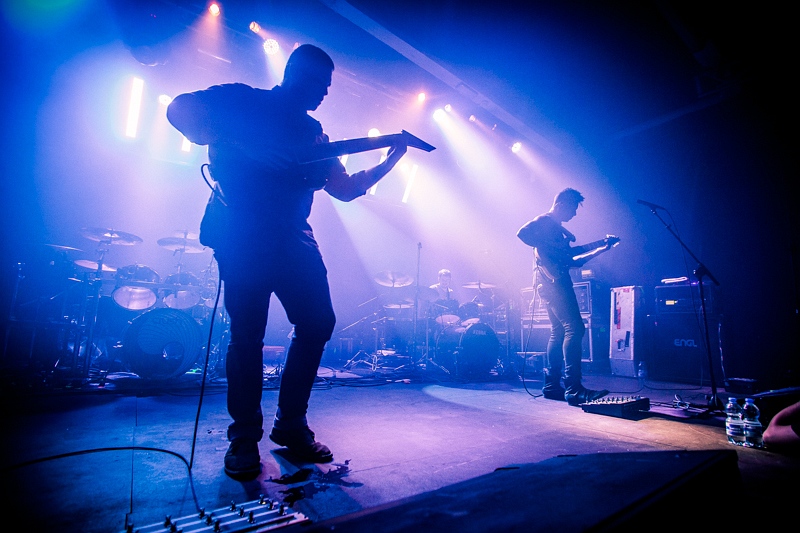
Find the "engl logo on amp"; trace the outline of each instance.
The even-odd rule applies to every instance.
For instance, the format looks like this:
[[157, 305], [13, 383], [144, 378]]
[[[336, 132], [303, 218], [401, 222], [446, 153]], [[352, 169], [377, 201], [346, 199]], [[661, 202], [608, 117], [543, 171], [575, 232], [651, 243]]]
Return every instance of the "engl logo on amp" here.
[[697, 345], [694, 340], [695, 339], [681, 339], [678, 338], [674, 339], [673, 344], [677, 347], [689, 347], [693, 348], [697, 347]]

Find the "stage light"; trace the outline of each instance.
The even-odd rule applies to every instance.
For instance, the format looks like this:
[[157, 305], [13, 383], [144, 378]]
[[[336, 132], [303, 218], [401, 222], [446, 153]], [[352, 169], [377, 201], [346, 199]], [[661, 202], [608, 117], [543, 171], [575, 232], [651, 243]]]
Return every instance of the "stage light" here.
[[426, 94], [424, 92], [420, 92], [417, 97], [418, 102], [420, 103], [424, 102], [426, 98]]
[[442, 121], [445, 117], [445, 112], [443, 109], [439, 108], [440, 109], [435, 110], [433, 114], [433, 116], [434, 120], [438, 122]]
[[191, 148], [191, 142], [185, 137], [183, 137], [181, 149], [184, 152], [189, 152]]
[[163, 94], [158, 97], [158, 102], [162, 105], [167, 106], [171, 103], [172, 99], [172, 98], [167, 95]]
[[368, 137], [376, 137], [380, 136], [380, 131], [376, 128], [371, 128], [368, 132]]
[[278, 53], [280, 49], [278, 42], [274, 39], [270, 38], [265, 40], [263, 45], [264, 51], [268, 55], [274, 55]]
[[261, 31], [261, 27], [257, 22], [253, 21], [249, 24], [249, 28], [252, 32], [257, 34]]
[[409, 174], [409, 178], [404, 194], [402, 198], [402, 203], [407, 203], [414, 181], [418, 168], [418, 164], [413, 164]]
[[469, 116], [469, 122], [470, 122], [474, 123], [477, 120], [475, 115], [474, 114]]
[[517, 141], [518, 142], [514, 142], [511, 147], [511, 151], [514, 153], [518, 153], [521, 149], [521, 142]]
[[218, 4], [214, 2], [209, 5], [208, 10], [211, 15], [215, 17], [219, 16], [221, 11], [219, 6]]
[[450, 104], [446, 104], [444, 107], [444, 110], [447, 112], [451, 112], [452, 108]]
[[134, 76], [133, 80], [132, 89], [130, 98], [128, 114], [126, 130], [126, 136], [133, 138], [136, 138], [143, 90], [143, 80]]

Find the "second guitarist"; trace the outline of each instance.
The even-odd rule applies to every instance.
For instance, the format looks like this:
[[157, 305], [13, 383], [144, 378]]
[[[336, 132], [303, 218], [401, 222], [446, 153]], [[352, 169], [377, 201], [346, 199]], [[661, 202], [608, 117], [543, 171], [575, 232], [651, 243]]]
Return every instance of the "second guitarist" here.
[[580, 267], [592, 258], [618, 244], [619, 238], [612, 236], [577, 248], [570, 245], [577, 239], [561, 224], [574, 218], [585, 197], [573, 188], [566, 188], [557, 194], [549, 211], [538, 216], [521, 227], [516, 236], [524, 243], [534, 248], [537, 276], [537, 289], [545, 305], [551, 325], [550, 335], [547, 346], [543, 394], [548, 399], [566, 401], [573, 407], [598, 399], [608, 394], [607, 390], [593, 390], [583, 387], [581, 363], [582, 345], [585, 328], [569, 272], [571, 268]]

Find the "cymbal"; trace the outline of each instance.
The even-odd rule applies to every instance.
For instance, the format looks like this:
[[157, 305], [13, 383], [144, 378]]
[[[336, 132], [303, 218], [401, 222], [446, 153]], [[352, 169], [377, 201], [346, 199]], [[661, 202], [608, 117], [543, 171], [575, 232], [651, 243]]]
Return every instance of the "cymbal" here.
[[83, 252], [83, 250], [67, 246], [56, 245], [52, 244], [46, 244], [45, 246], [49, 248], [58, 252]]
[[416, 287], [412, 285], [406, 285], [408, 286], [403, 286], [399, 292], [405, 300], [412, 301], [416, 298], [423, 301], [435, 301], [438, 297], [438, 292], [434, 289], [427, 287]]
[[402, 273], [390, 271], [383, 271], [378, 273], [374, 279], [379, 285], [396, 288], [399, 287], [404, 287], [412, 284], [413, 282], [412, 278]]
[[157, 244], [160, 246], [172, 251], [181, 251], [185, 253], [201, 253], [205, 251], [205, 247], [201, 245], [199, 241], [191, 239], [185, 239], [182, 237], [168, 237], [157, 240]]
[[478, 281], [476, 282], [472, 282], [465, 284], [462, 286], [463, 288], [478, 289], [494, 288], [497, 286], [496, 285], [488, 283]]
[[141, 238], [132, 234], [111, 229], [101, 228], [83, 228], [80, 233], [89, 240], [111, 244], [120, 245], [133, 245], [142, 242]]
[[[77, 266], [90, 271], [97, 271], [98, 269], [99, 263], [94, 261], [86, 260], [77, 260], [73, 262]], [[108, 265], [104, 264], [102, 266], [102, 272], [107, 272], [112, 273], [117, 271], [117, 269]]]
[[193, 240], [199, 239], [199, 234], [197, 233], [191, 232], [187, 230], [179, 230], [174, 232], [172, 236], [186, 239]]
[[404, 309], [413, 308], [414, 304], [412, 303], [392, 303], [388, 304], [385, 304], [383, 307], [387, 309]]

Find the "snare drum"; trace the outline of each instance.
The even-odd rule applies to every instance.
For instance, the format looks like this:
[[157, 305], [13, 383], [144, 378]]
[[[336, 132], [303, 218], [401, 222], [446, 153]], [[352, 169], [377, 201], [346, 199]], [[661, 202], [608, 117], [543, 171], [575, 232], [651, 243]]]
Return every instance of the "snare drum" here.
[[160, 276], [156, 271], [144, 265], [135, 264], [118, 269], [116, 275], [116, 287], [112, 293], [112, 297], [115, 303], [124, 308], [130, 310], [140, 311], [149, 309], [155, 305], [158, 300], [156, 288], [160, 281]]
[[195, 306], [200, 302], [202, 293], [200, 280], [192, 274], [187, 272], [182, 272], [168, 276], [164, 282], [164, 292], [163, 301], [166, 307], [182, 310], [190, 309]]

